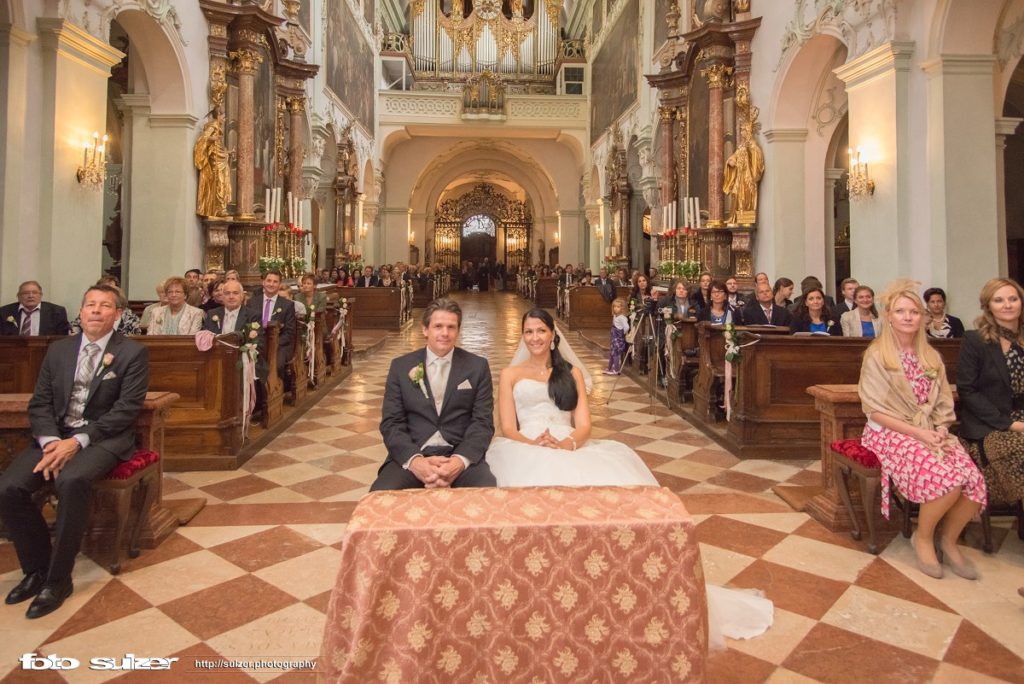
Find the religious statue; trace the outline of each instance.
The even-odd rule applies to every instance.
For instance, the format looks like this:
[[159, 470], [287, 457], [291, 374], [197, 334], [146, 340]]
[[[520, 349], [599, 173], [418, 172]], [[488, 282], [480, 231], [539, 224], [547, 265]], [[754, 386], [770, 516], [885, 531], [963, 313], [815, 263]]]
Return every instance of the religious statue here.
[[194, 147], [194, 163], [199, 172], [196, 213], [201, 216], [214, 217], [226, 215], [228, 205], [232, 198], [232, 192], [229, 173], [229, 154], [223, 142], [223, 119], [219, 116], [215, 116], [204, 127]]
[[749, 90], [744, 84], [737, 88], [736, 104], [739, 115], [741, 138], [738, 147], [726, 162], [724, 171], [723, 192], [731, 197], [731, 211], [727, 222], [731, 224], [751, 225], [756, 222], [756, 216], [758, 196], [758, 184], [764, 172], [765, 165], [763, 152], [755, 139], [755, 134], [759, 125], [757, 122], [758, 108], [751, 105], [749, 97]]

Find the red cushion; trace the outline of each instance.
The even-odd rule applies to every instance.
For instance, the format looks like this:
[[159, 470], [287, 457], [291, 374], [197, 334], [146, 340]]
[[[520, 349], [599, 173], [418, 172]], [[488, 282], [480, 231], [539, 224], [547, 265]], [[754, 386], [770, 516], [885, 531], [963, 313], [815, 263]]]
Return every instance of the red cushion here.
[[880, 463], [876, 455], [870, 450], [864, 447], [858, 440], [853, 439], [835, 440], [830, 444], [830, 448], [835, 452], [845, 456], [865, 467], [870, 468], [880, 468]]
[[130, 459], [121, 462], [110, 471], [105, 479], [125, 480], [129, 478], [139, 471], [158, 461], [160, 456], [157, 452], [141, 450], [137, 450]]

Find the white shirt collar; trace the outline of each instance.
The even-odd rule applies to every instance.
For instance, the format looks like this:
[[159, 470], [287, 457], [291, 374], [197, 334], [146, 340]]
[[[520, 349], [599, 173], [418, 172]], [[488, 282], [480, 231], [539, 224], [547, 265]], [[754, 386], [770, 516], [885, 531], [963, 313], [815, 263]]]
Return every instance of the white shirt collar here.
[[41, 303], [31, 310], [26, 309], [23, 305], [19, 304], [19, 312], [23, 312], [32, 314], [33, 313], [39, 313], [41, 309]]
[[425, 347], [426, 351], [426, 365], [429, 366], [436, 360], [440, 358], [444, 358], [451, 362], [453, 358], [454, 351], [454, 347], [449, 353], [442, 357], [435, 354], [429, 347]]
[[[99, 346], [99, 354], [102, 355], [105, 351], [114, 332], [113, 329], [103, 337], [94, 342]], [[88, 338], [83, 332], [81, 336], [81, 341], [79, 351], [79, 355], [90, 342]]]

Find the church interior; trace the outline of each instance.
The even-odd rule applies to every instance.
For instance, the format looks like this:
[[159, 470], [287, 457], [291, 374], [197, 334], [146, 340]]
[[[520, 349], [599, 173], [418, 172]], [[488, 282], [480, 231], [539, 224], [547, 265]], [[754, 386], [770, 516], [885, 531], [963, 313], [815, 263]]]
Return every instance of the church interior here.
[[[831, 305], [868, 311], [844, 287], [854, 279], [876, 302], [875, 325], [888, 325], [888, 284], [905, 277], [970, 331], [989, 312], [991, 279], [1024, 278], [1024, 0], [0, 0], [0, 473], [39, 436], [29, 408], [49, 345], [58, 337], [30, 322], [25, 286], [75, 319], [91, 286], [111, 281], [128, 309], [148, 321], [125, 335], [148, 349], [149, 391], [136, 428], [139, 452], [159, 455], [121, 484], [98, 483], [82, 550], [73, 569], [74, 592], [50, 615], [23, 620], [25, 604], [0, 606], [0, 677], [104, 682], [154, 676], [136, 662], [120, 668], [89, 666], [102, 658], [178, 658], [165, 674], [177, 681], [1020, 682], [1024, 678], [1024, 453], [1016, 452], [1017, 490], [988, 485], [988, 505], [965, 526], [959, 545], [974, 581], [945, 565], [945, 578], [922, 572], [910, 528], [925, 518], [880, 457], [868, 464], [849, 455], [873, 422], [857, 396], [871, 324], [825, 339], [735, 327], [717, 318], [703, 275], [771, 309], [808, 312], [812, 278]], [[529, 555], [524, 570], [502, 556], [500, 513], [485, 551], [465, 556], [408, 509], [395, 556], [362, 510], [366, 503], [406, 500], [369, 490], [389, 453], [381, 423], [392, 361], [424, 347], [425, 306], [447, 296], [461, 307], [458, 346], [490, 363], [497, 426], [499, 374], [514, 361], [525, 313], [538, 306], [552, 315], [592, 378], [590, 439], [619, 441], [632, 448], [686, 519], [657, 557], [632, 568], [623, 531], [656, 524], [643, 505], [606, 524], [623, 552], [591, 555], [571, 579], [576, 592], [541, 595], [542, 577], [558, 570], [559, 558]], [[264, 310], [258, 353], [278, 363], [252, 362], [245, 342], [200, 344], [202, 316], [187, 333], [165, 298], [176, 287], [190, 302], [221, 306], [230, 281], [240, 283], [243, 298], [277, 277], [292, 300], [307, 303], [292, 330], [269, 324]], [[767, 597], [775, 608], [769, 631], [710, 647], [703, 583]], [[618, 373], [612, 300], [630, 302], [640, 277], [669, 301], [681, 281], [712, 318], [631, 311], [630, 361]], [[449, 606], [444, 576], [492, 578], [498, 585], [482, 613]], [[930, 340], [962, 420], [965, 341]], [[598, 589], [605, 577], [643, 576], [656, 587], [638, 603], [655, 617], [641, 626], [631, 613], [636, 599]], [[13, 543], [0, 539], [0, 590], [7, 594], [28, 572]], [[701, 598], [674, 600], [662, 573], [685, 568]], [[195, 302], [189, 272], [212, 277]], [[409, 609], [400, 588], [425, 591], [423, 603]], [[60, 504], [55, 495], [39, 500], [49, 521]], [[761, 300], [758, 275], [765, 274], [774, 300]]]

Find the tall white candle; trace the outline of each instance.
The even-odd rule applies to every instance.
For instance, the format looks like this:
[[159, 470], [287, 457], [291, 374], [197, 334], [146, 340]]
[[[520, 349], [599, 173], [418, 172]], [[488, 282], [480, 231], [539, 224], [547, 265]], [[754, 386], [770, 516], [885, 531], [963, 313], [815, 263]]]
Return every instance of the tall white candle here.
[[701, 226], [700, 208], [699, 197], [695, 197], [695, 212], [697, 227], [700, 228]]

